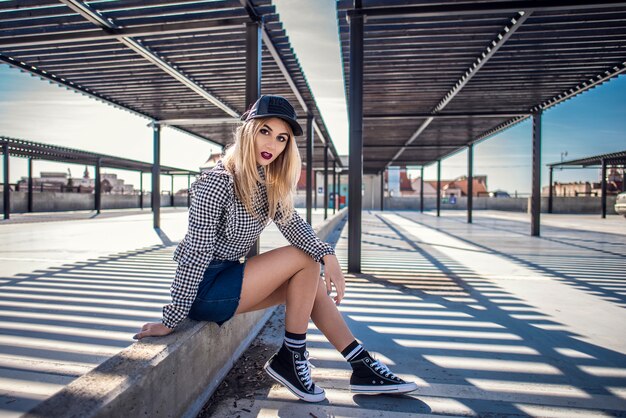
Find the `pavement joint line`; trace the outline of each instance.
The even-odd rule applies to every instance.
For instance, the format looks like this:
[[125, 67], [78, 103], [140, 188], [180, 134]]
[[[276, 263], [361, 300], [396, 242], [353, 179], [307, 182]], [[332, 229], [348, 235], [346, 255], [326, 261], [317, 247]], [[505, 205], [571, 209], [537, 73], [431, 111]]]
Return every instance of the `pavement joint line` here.
[[[456, 306], [454, 307], [458, 308], [460, 307]], [[535, 330], [532, 330], [532, 332], [535, 332]], [[480, 293], [479, 291], [478, 293]], [[454, 306], [453, 304], [452, 306]], [[461, 277], [461, 279], [462, 279], [462, 278]], [[432, 299], [432, 298], [431, 297], [431, 299]]]
[[[426, 253], [423, 257], [419, 255], [412, 257], [396, 257], [399, 246], [390, 246], [379, 251], [369, 251], [364, 245], [363, 259], [368, 266], [364, 277], [348, 277], [348, 281], [355, 286], [360, 282], [363, 289], [374, 280], [380, 280], [376, 288], [385, 290], [391, 287], [395, 293], [399, 292], [414, 297], [424, 303], [438, 302], [440, 312], [458, 312], [469, 317], [468, 321], [484, 320], [504, 326], [510, 331], [520, 335], [529, 334], [524, 337], [524, 347], [536, 349], [545, 363], [559, 368], [570, 381], [570, 385], [595, 400], [593, 405], [585, 405], [584, 399], [577, 396], [559, 399], [560, 388], [550, 395], [550, 385], [564, 384], [563, 378], [553, 379], [539, 374], [533, 375], [537, 390], [546, 392], [534, 398], [535, 385], [521, 386], [525, 382], [515, 381], [521, 378], [515, 373], [500, 372], [484, 375], [472, 369], [470, 353], [459, 353], [470, 361], [466, 369], [448, 369], [449, 374], [447, 378], [437, 374], [446, 371], [433, 364], [429, 365], [427, 361], [419, 360], [419, 376], [435, 388], [437, 384], [448, 385], [451, 392], [445, 392], [445, 387], [441, 386], [431, 397], [427, 395], [429, 386], [420, 385], [421, 391], [413, 396], [422, 404], [407, 415], [397, 415], [414, 417], [425, 407], [432, 406], [432, 412], [438, 413], [425, 416], [440, 416], [443, 412], [446, 416], [455, 412], [460, 416], [470, 405], [477, 413], [494, 414], [498, 411], [506, 416], [543, 416], [550, 413], [569, 418], [579, 414], [586, 417], [595, 413], [591, 406], [599, 405], [598, 409], [615, 416], [626, 416], [621, 404], [626, 404], [623, 388], [626, 382], [614, 367], [618, 365], [626, 366], [623, 355], [592, 343], [577, 340], [575, 335], [570, 332], [557, 331], [537, 328], [537, 326], [561, 326], [549, 312], [540, 310], [526, 299], [517, 297], [513, 300], [514, 293], [501, 285], [504, 278], [486, 279], [479, 274], [471, 275], [469, 270], [460, 263], [444, 253], [440, 253], [445, 247], [439, 247], [415, 241], [416, 245], [423, 247]], [[386, 275], [381, 272], [373, 271], [377, 255], [399, 265], [403, 263], [426, 272], [426, 276], [435, 277], [443, 283], [447, 280], [457, 280], [466, 284], [475, 294], [469, 295], [476, 299], [455, 297], [450, 292], [434, 292], [432, 287], [423, 282], [406, 280], [407, 272], [410, 277], [411, 268], [388, 270]], [[605, 261], [595, 257], [589, 257], [584, 254], [593, 253], [592, 249], [577, 248], [573, 253], [575, 267], [568, 270], [576, 277], [587, 262], [592, 270], [596, 266], [597, 276], [611, 274], [612, 268], [600, 268], [601, 263]], [[362, 297], [360, 303], [343, 305], [342, 309], [353, 309], [357, 316], [369, 316], [375, 313], [358, 313], [369, 307], [376, 306], [377, 299]], [[455, 238], [462, 237], [466, 226], [460, 229], [461, 223], [442, 222], [437, 221], [443, 230], [453, 232]], [[548, 253], [537, 264], [559, 270], [559, 258], [557, 254]], [[428, 255], [442, 262], [448, 269], [440, 276], [435, 276], [435, 269], [429, 268]], [[416, 353], [418, 359], [442, 349], [414, 348], [411, 355], [413, 359], [404, 361], [413, 361]], [[288, 401], [280, 401], [276, 411], [287, 412], [286, 408], [281, 411], [280, 406], [296, 406], [298, 412], [305, 412], [309, 406]], [[390, 346], [398, 345], [398, 334], [379, 335], [382, 342]], [[546, 394], [557, 397], [556, 402], [571, 402], [571, 405], [561, 406], [544, 405]], [[346, 258], [340, 252], [346, 252], [345, 239], [339, 238], [338, 254], [344, 266]], [[378, 417], [383, 411], [374, 406], [369, 407], [359, 406], [362, 412], [372, 413]], [[372, 212], [368, 227], [372, 229], [382, 226], [374, 217], [378, 212]], [[343, 412], [343, 407], [340, 402], [327, 407], [326, 412]], [[575, 351], [590, 358], [578, 358], [560, 351], [562, 349]], [[506, 278], [506, 282], [521, 282], [532, 279], [525, 277]], [[406, 315], [411, 308], [407, 307], [386, 315]], [[578, 377], [568, 368], [576, 368], [587, 367], [587, 371], [579, 370], [582, 377]], [[494, 358], [516, 359], [506, 353], [490, 355]], [[475, 398], [458, 396], [457, 391], [465, 392], [469, 389]], [[408, 248], [409, 244], [402, 237], [392, 241]], [[385, 403], [385, 398], [367, 399], [378, 404], [382, 408]], [[540, 285], [546, 280], [558, 280], [554, 278], [545, 278], [540, 280], [533, 280], [533, 286]], [[513, 398], [517, 386], [526, 398]], [[617, 289], [613, 289], [615, 300], [626, 301], [625, 297], [620, 297]], [[434, 315], [435, 308], [421, 309], [427, 315]], [[543, 322], [527, 317], [540, 315], [544, 318]], [[504, 386], [497, 382], [488, 380], [497, 377], [501, 378]], [[323, 364], [336, 367], [335, 363], [324, 359]], [[490, 358], [488, 353], [481, 352], [478, 358]], [[316, 343], [311, 346], [326, 349], [326, 345]], [[599, 287], [595, 293], [601, 295], [606, 293]], [[484, 305], [488, 302], [484, 310], [477, 309], [480, 304]], [[338, 394], [349, 394], [344, 387]], [[620, 408], [613, 408], [610, 403], [618, 403]], [[613, 260], [617, 257], [608, 255], [607, 261]], [[454, 404], [455, 399], [464, 400], [459, 404]], [[407, 340], [423, 341], [408, 336]], [[484, 399], [485, 396], [494, 396], [493, 400]], [[589, 367], [604, 368], [593, 371]], [[481, 382], [486, 376], [487, 384]], [[359, 296], [368, 296], [362, 291]], [[551, 241], [550, 245], [561, 245]], [[410, 254], [416, 254], [414, 250], [409, 250]], [[103, 263], [113, 263], [110, 259]], [[452, 341], [449, 337], [442, 341]], [[403, 359], [390, 356], [395, 360]], [[593, 293], [585, 289], [586, 294]], [[605, 245], [591, 243], [588, 245]], [[572, 287], [571, 283], [563, 284]], [[439, 329], [446, 327], [440, 324]], [[603, 373], [614, 377], [606, 377]], [[414, 375], [416, 370], [410, 370]], [[563, 387], [566, 394], [568, 389]], [[464, 380], [464, 384], [457, 383]], [[341, 385], [347, 384], [343, 380]]]
[[[431, 229], [466, 243], [483, 249], [495, 255], [510, 259], [531, 269], [539, 271], [548, 277], [552, 277], [559, 280], [576, 280], [576, 279], [567, 274], [556, 271], [554, 269], [531, 262], [520, 257], [505, 253], [501, 251], [484, 246], [469, 239], [454, 235], [447, 231], [443, 231], [439, 228], [433, 227], [422, 222], [419, 222], [404, 215], [398, 214], [396, 212], [396, 215], [427, 228]], [[626, 258], [626, 255], [621, 254], [618, 256]], [[603, 295], [607, 293], [607, 290], [602, 290]], [[614, 255], [611, 251], [607, 252]]]

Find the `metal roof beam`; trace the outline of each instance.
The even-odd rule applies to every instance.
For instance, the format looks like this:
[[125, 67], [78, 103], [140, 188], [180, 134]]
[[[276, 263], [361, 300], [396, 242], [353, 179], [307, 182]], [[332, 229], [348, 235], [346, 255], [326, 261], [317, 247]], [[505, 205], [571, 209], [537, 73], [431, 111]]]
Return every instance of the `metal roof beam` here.
[[281, 56], [269, 35], [260, 16], [257, 14], [253, 4], [251, 4], [250, 0], [240, 0], [241, 5], [246, 11], [252, 20], [260, 23], [263, 42], [283, 75], [304, 111], [305, 113], [309, 113], [309, 108], [294, 82], [292, 77], [283, 61]]
[[466, 72], [457, 83], [446, 95], [442, 100], [435, 108], [433, 112], [439, 112], [448, 104], [485, 64], [489, 59], [493, 57], [500, 48], [522, 25], [532, 13], [532, 11], [518, 12], [516, 17], [511, 19], [510, 25], [506, 26], [502, 32], [491, 43], [481, 55]]
[[[282, 60], [280, 54], [269, 36], [265, 27], [262, 27], [262, 39], [267, 49], [273, 58], [298, 101], [301, 107], [302, 107], [306, 114], [310, 113], [309, 107], [300, 92], [286, 66]], [[323, 144], [333, 144], [330, 140], [323, 135], [316, 119], [313, 119], [313, 127], [317, 134]], [[333, 145], [331, 147], [332, 151], [338, 161], [340, 161]]]
[[[94, 164], [98, 160], [102, 161], [100, 166], [119, 169], [132, 170], [150, 171], [152, 164], [146, 162], [118, 157], [70, 148], [28, 141], [10, 137], [0, 136], [0, 144], [8, 144], [9, 155], [20, 157], [27, 157], [44, 160], [55, 161], [77, 164]], [[183, 169], [166, 166], [161, 166], [161, 173], [177, 172], [182, 173], [197, 174], [197, 171]]]
[[615, 164], [620, 165], [626, 163], [626, 150], [607, 154], [603, 154], [574, 160], [564, 161], [546, 164], [549, 167], [570, 166], [579, 165], [587, 167], [591, 165], [600, 165], [603, 159], [610, 164]]
[[154, 119], [154, 116], [142, 112], [127, 105], [118, 102], [81, 85], [57, 76], [46, 71], [11, 58], [0, 54], [0, 61], [4, 62], [9, 65], [16, 68], [30, 73], [33, 75], [75, 91], [91, 98], [108, 104], [121, 109], [132, 113], [143, 118], [149, 118]]
[[[626, 61], [602, 73], [554, 97], [535, 107], [530, 110], [537, 110], [540, 108], [544, 110], [552, 107], [581, 93], [607, 81], [612, 78], [618, 75], [626, 72]], [[527, 119], [530, 116], [520, 116], [507, 121], [481, 134], [475, 138], [474, 143], [485, 140]]]
[[[404, 147], [411, 149], [432, 149], [436, 150], [441, 149], [456, 149], [465, 145], [433, 145], [413, 144]], [[384, 144], [373, 144], [369, 145], [364, 143], [363, 148], [395, 148], [400, 145]]]
[[[228, 114], [234, 117], [239, 117], [239, 113], [224, 103], [218, 98], [206, 90], [201, 86], [178, 70], [172, 65], [140, 43], [129, 37], [119, 37], [118, 40], [183, 84]], [[93, 9], [88, 5], [79, 0], [59, 0], [63, 3], [86, 19], [98, 26], [106, 30], [113, 29], [120, 29], [111, 20], [106, 18]]]
[[240, 29], [249, 19], [226, 19], [199, 21], [180, 23], [148, 25], [134, 28], [100, 29], [76, 32], [19, 36], [7, 36], [0, 40], [0, 48], [5, 50], [14, 47], [20, 47], [40, 45], [57, 45], [63, 43], [77, 43], [93, 41], [98, 41], [115, 40], [124, 37], [140, 37], [171, 34], [182, 34], [217, 30]]
[[227, 123], [239, 123], [242, 121], [238, 118], [187, 118], [183, 119], [162, 119], [154, 122], [162, 126], [169, 125], [183, 126], [204, 125], [215, 125]]
[[[302, 108], [304, 109], [305, 114], [312, 113], [309, 108], [305, 100], [302, 96], [286, 66], [283, 61], [281, 56], [266, 30], [264, 24], [261, 29], [263, 42], [273, 58]], [[341, 161], [332, 142], [322, 134], [322, 132], [315, 118], [313, 119], [313, 127], [321, 141], [324, 145], [328, 144], [329, 145], [336, 160], [341, 164]], [[253, 20], [258, 21], [260, 20], [253, 6], [249, 0], [240, 0], [240, 2]]]
[[506, 112], [502, 111], [500, 112], [473, 112], [436, 114], [422, 113], [400, 114], [373, 114], [365, 115], [363, 119], [370, 120], [392, 120], [415, 119], [425, 118], [444, 119], [449, 119], [466, 118], [470, 117], [475, 118], [494, 118], [526, 116], [531, 113], [527, 111], [520, 111]]
[[608, 1], [566, 0], [528, 0], [524, 1], [470, 2], [434, 5], [424, 5], [389, 7], [375, 7], [347, 10], [347, 16], [361, 15], [391, 18], [427, 17], [469, 15], [474, 14], [517, 12], [521, 10], [552, 11], [566, 11], [588, 9], [607, 8], [626, 5], [626, 1]]
[[[461, 90], [477, 73], [484, 65], [500, 48], [522, 25], [532, 13], [532, 9], [528, 11], [519, 11], [515, 17], [511, 19], [510, 24], [506, 26], [476, 60], [472, 65], [432, 111], [433, 115], [444, 109], [450, 102]], [[386, 167], [390, 166], [404, 151], [406, 146], [414, 142], [433, 121], [435, 119], [431, 114], [422, 124], [406, 143], [404, 147], [399, 149], [392, 159], [387, 163]]]
[[[261, 31], [264, 44], [289, 85], [293, 93], [306, 114], [312, 113], [296, 85], [292, 77], [283, 61], [281, 56], [269, 35], [265, 26], [262, 26]], [[341, 161], [335, 148], [331, 140], [323, 135], [316, 119], [314, 118], [313, 123], [313, 127], [321, 141], [324, 145], [329, 144], [335, 159], [341, 164]], [[242, 6], [247, 10], [252, 20], [260, 20], [249, 0], [240, 0]]]

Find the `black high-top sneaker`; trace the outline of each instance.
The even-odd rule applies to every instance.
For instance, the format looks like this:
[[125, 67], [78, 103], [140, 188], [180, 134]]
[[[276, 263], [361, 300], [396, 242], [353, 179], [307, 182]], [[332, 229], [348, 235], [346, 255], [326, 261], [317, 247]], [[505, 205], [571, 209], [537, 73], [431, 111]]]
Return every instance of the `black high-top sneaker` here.
[[389, 370], [387, 366], [367, 355], [361, 359], [350, 362], [353, 369], [352, 375], [350, 379], [350, 390], [354, 393], [374, 394], [387, 393], [405, 393], [413, 391], [417, 389], [416, 383], [412, 382], [406, 382], [395, 375]]
[[308, 352], [304, 351], [300, 352], [291, 350], [283, 345], [280, 350], [269, 359], [264, 367], [269, 376], [286, 387], [296, 396], [300, 399], [309, 402], [319, 402], [325, 399], [325, 391], [313, 383], [310, 372], [310, 364], [308, 361]]

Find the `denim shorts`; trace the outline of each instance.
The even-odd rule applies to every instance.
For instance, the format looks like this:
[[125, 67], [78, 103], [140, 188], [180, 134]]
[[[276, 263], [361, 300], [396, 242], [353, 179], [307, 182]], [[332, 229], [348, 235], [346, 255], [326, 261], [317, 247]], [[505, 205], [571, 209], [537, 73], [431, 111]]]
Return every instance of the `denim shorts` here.
[[233, 317], [239, 304], [242, 286], [245, 263], [240, 263], [240, 261], [216, 260], [212, 260], [208, 267], [206, 268], [195, 299], [188, 315], [193, 320], [214, 322], [221, 326], [225, 322]]

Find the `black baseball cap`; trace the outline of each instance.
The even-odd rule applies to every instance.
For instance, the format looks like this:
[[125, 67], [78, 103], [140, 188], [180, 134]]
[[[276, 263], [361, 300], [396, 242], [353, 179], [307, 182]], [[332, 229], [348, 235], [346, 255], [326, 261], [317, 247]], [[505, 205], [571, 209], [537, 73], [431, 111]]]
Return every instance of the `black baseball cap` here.
[[297, 115], [293, 107], [288, 100], [281, 96], [269, 95], [263, 95], [258, 99], [250, 109], [241, 116], [241, 120], [248, 121], [252, 119], [275, 117], [280, 118], [289, 124], [293, 132], [294, 136], [299, 136], [303, 134], [303, 129], [297, 121]]

